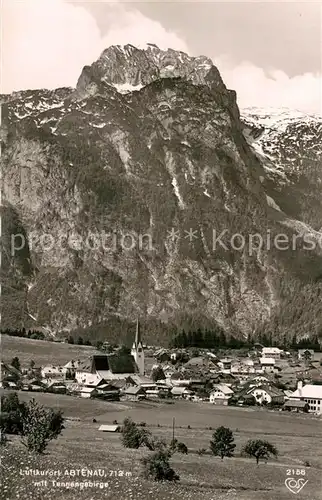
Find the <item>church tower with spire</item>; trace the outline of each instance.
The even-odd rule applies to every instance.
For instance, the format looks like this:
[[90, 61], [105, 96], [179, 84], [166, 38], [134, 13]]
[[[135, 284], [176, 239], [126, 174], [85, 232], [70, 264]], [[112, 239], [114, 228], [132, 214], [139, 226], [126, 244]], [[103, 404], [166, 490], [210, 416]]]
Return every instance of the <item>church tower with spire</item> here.
[[145, 366], [144, 355], [143, 344], [142, 344], [140, 328], [139, 320], [137, 318], [135, 340], [132, 346], [131, 353], [131, 354], [134, 358], [139, 371], [140, 376], [145, 374]]

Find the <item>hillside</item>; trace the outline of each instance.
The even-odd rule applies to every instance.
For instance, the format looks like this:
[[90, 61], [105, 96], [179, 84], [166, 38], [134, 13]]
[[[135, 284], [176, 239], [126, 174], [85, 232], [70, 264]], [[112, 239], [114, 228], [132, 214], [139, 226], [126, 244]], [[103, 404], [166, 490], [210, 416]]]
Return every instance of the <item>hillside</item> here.
[[[105, 328], [116, 336], [131, 327], [138, 315], [142, 318], [148, 339], [152, 340], [155, 330], [166, 337], [173, 329], [187, 325], [217, 327], [241, 337], [264, 327], [278, 336], [322, 333], [322, 306], [321, 181], [321, 118], [293, 117], [248, 110], [240, 116], [234, 91], [227, 89], [216, 67], [205, 56], [194, 58], [173, 50], [163, 51], [152, 45], [143, 51], [128, 45], [110, 47], [90, 66], [84, 68], [75, 88], [30, 91], [26, 90], [3, 96], [3, 153], [4, 237], [2, 317], [3, 327], [42, 325], [55, 331], [92, 330]], [[250, 235], [257, 234], [266, 242], [268, 231], [272, 239], [282, 233], [291, 240], [296, 236], [296, 246], [282, 250], [264, 244], [249, 246]], [[12, 251], [12, 234], [22, 234], [13, 241], [21, 250]], [[245, 237], [245, 245], [238, 250], [239, 236]], [[216, 239], [223, 231], [225, 236], [219, 244]]]
[[18, 357], [23, 368], [28, 368], [32, 359], [37, 367], [47, 365], [63, 365], [72, 360], [85, 359], [99, 352], [94, 347], [73, 345], [67, 343], [53, 342], [14, 337], [6, 335], [1, 335], [1, 347], [2, 353], [1, 360], [5, 363], [10, 363], [14, 357]]

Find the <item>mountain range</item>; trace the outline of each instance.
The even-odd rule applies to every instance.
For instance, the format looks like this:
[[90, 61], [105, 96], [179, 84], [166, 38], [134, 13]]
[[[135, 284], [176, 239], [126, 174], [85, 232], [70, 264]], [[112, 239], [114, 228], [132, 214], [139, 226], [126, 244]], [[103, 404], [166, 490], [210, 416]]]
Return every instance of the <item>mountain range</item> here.
[[116, 338], [132, 329], [137, 317], [141, 318], [147, 339], [163, 341], [176, 329], [195, 327], [216, 328], [240, 337], [265, 331], [276, 337], [322, 335], [322, 117], [285, 109], [238, 109], [236, 92], [227, 88], [218, 70], [207, 56], [193, 57], [171, 49], [164, 51], [149, 43], [144, 50], [130, 45], [108, 47], [92, 65], [83, 68], [75, 88], [24, 90], [1, 96], [2, 108], [1, 138], [2, 150], [2, 328], [42, 327], [51, 332], [79, 332]]

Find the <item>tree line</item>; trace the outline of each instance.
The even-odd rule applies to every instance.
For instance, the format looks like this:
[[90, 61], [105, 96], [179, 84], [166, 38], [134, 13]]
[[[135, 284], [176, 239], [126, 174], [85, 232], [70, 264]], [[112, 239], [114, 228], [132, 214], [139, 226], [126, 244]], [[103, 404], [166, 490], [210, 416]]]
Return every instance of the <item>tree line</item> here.
[[282, 340], [275, 339], [270, 335], [260, 333], [255, 336], [248, 335], [246, 339], [241, 339], [231, 335], [227, 335], [221, 330], [218, 332], [206, 329], [205, 330], [199, 329], [187, 331], [183, 330], [173, 336], [170, 342], [170, 348], [184, 348], [193, 347], [202, 348], [233, 349], [252, 348], [257, 343], [267, 347], [276, 347], [284, 349], [290, 349], [294, 350], [303, 349], [312, 349], [319, 352], [321, 348], [318, 336], [315, 335], [310, 338], [306, 337], [298, 341], [296, 335], [290, 337], [285, 334]]
[[245, 347], [250, 347], [254, 344], [247, 339], [247, 340], [238, 339], [233, 336], [227, 338], [223, 330], [218, 333], [207, 329], [204, 330], [200, 329], [187, 331], [183, 330], [173, 337], [170, 342], [170, 347], [179, 348], [195, 347], [200, 348], [224, 348], [239, 349]]
[[1, 334], [4, 334], [15, 337], [28, 338], [38, 340], [45, 340], [45, 335], [42, 331], [36, 330], [26, 330], [25, 328], [19, 329], [10, 329], [6, 328], [8, 329], [1, 329]]

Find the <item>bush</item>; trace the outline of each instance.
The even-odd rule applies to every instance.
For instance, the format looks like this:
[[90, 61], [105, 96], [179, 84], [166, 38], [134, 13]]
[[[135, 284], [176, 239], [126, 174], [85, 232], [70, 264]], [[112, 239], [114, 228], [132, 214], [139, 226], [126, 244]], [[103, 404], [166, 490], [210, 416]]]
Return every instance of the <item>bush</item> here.
[[139, 428], [130, 418], [126, 418], [123, 423], [122, 432], [122, 443], [124, 447], [128, 448], [132, 448], [136, 449], [143, 445], [147, 444], [148, 448], [150, 443], [151, 435], [147, 430]]
[[60, 410], [48, 409], [47, 412], [48, 425], [49, 431], [51, 435], [51, 439], [56, 439], [65, 427], [63, 426], [64, 420], [62, 412]]
[[151, 377], [154, 382], [156, 382], [159, 380], [165, 380], [166, 378], [163, 370], [162, 367], [158, 366], [154, 368], [151, 373]]
[[26, 411], [26, 404], [19, 401], [18, 394], [14, 392], [2, 397], [1, 398], [0, 430], [8, 434], [21, 434], [23, 429], [22, 428], [22, 418]]
[[250, 457], [254, 457], [256, 460], [257, 465], [260, 459], [268, 460], [271, 455], [277, 457], [278, 453], [276, 447], [267, 441], [261, 440], [249, 440], [244, 447], [242, 451], [242, 454]]
[[52, 409], [47, 409], [40, 405], [33, 399], [26, 405], [26, 411], [22, 417], [22, 433], [24, 437], [22, 443], [26, 446], [28, 450], [37, 452], [38, 453], [43, 453], [51, 440], [57, 438], [64, 428], [63, 423], [63, 418], [61, 412], [57, 412]]
[[146, 426], [146, 422], [140, 422], [139, 425], [141, 427], [145, 427]]
[[182, 442], [178, 442], [180, 443], [177, 443], [177, 448], [176, 448], [179, 453], [188, 454], [188, 449], [186, 445]]
[[182, 442], [178, 442], [178, 440], [176, 439], [172, 439], [169, 446], [169, 452], [172, 454], [176, 452], [186, 454], [188, 453], [188, 449], [186, 445]]
[[232, 431], [228, 428], [222, 426], [217, 428], [213, 435], [213, 441], [210, 441], [210, 449], [214, 455], [219, 455], [222, 459], [225, 457], [232, 457], [234, 453], [234, 450], [236, 446], [234, 443], [234, 439]]
[[206, 454], [206, 451], [208, 451], [204, 448], [199, 449], [197, 450], [197, 454], [201, 456], [202, 455]]
[[179, 477], [171, 467], [169, 461], [169, 453], [161, 450], [152, 454], [151, 456], [143, 458], [142, 461], [144, 469], [144, 476], [149, 479], [156, 481], [175, 481], [179, 480]]
[[150, 451], [157, 451], [159, 450], [164, 451], [167, 449], [167, 445], [165, 440], [157, 438], [150, 438], [144, 443]]
[[18, 357], [14, 357], [11, 361], [11, 363], [10, 363], [12, 367], [16, 368], [20, 373], [21, 371], [21, 366], [20, 361]]

